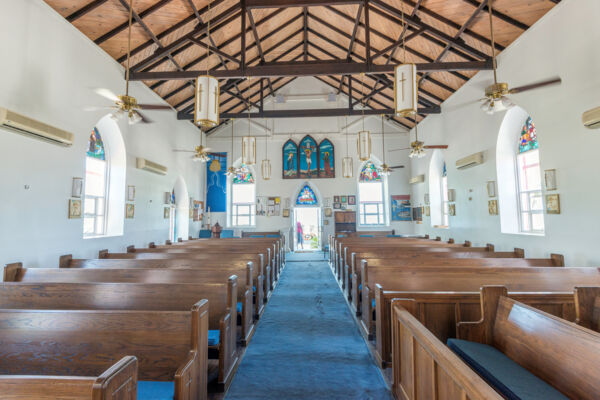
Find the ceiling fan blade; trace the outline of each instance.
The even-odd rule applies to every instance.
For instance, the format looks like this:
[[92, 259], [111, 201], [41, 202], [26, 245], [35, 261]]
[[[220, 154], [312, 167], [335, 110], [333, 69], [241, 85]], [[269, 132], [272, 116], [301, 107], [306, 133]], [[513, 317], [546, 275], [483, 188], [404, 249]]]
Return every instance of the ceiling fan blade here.
[[399, 169], [401, 168], [405, 168], [405, 166], [403, 165], [398, 165], [394, 166], [389, 167], [393, 169], [397, 168]]
[[82, 108], [85, 111], [90, 111], [107, 110], [114, 109], [117, 107], [111, 106], [86, 106]]
[[388, 152], [398, 151], [405, 150], [409, 150], [411, 149], [409, 146], [408, 148], [404, 148], [394, 149], [388, 150]]
[[172, 110], [172, 107], [170, 106], [165, 105], [149, 104], [138, 104], [138, 106], [140, 109], [147, 110]]
[[154, 121], [150, 119], [140, 112], [138, 111], [134, 111], [141, 117], [141, 121], [140, 122], [148, 124], [151, 123], [155, 122]]
[[120, 100], [117, 95], [114, 94], [111, 90], [104, 88], [97, 88], [93, 91], [97, 94], [110, 100], [114, 102], [119, 102]]
[[525, 85], [508, 90], [510, 94], [522, 93], [523, 92], [536, 89], [547, 86], [558, 84], [560, 84], [562, 81], [560, 77], [558, 77], [546, 81]]
[[425, 145], [424, 148], [429, 149], [447, 149], [448, 147], [448, 145]]
[[176, 149], [172, 151], [175, 152], [181, 152], [192, 153], [196, 153], [195, 151], [191, 150], [186, 150]]

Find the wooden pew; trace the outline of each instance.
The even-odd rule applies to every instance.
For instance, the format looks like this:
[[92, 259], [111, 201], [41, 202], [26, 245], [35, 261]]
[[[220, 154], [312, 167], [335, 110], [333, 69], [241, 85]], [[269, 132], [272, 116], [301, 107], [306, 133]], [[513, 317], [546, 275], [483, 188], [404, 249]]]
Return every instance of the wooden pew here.
[[[18, 392], [19, 379], [24, 377], [23, 389], [44, 390], [44, 376], [66, 377], [58, 380], [57, 390], [82, 390], [79, 377], [96, 377], [106, 371], [104, 385], [109, 399], [135, 399], [135, 364], [132, 358], [122, 359], [126, 356], [135, 356], [138, 360], [137, 394], [141, 398], [148, 385], [165, 387], [176, 399], [207, 399], [207, 349], [208, 301], [202, 300], [193, 306], [192, 311], [131, 311], [109, 310], [0, 310], [0, 370], [4, 373], [0, 378], [0, 387], [6, 385]], [[53, 386], [45, 386], [47, 398], [51, 398]], [[25, 394], [23, 398], [44, 398]], [[105, 369], [119, 361], [123, 361], [109, 370]], [[60, 399], [82, 398], [76, 396], [66, 397]]]
[[[220, 262], [224, 260], [231, 260], [234, 266], [239, 263], [253, 262], [254, 265], [259, 267], [253, 270], [254, 284], [258, 291], [258, 287], [262, 288], [261, 294], [262, 302], [260, 308], [267, 300], [271, 285], [270, 280], [270, 268], [265, 263], [263, 254], [245, 253], [237, 253], [234, 255], [229, 254], [225, 259], [221, 253], [195, 252], [182, 251], [180, 250], [173, 252], [139, 252], [117, 253], [109, 253], [108, 250], [100, 250], [98, 257], [100, 259], [159, 259], [198, 260], [202, 260], [211, 263], [217, 260]], [[262, 308], [258, 311], [258, 315], [262, 313]]]
[[394, 305], [392, 318], [393, 322], [394, 351], [393, 380], [392, 391], [396, 399], [411, 400], [442, 398], [448, 400], [481, 399], [490, 400], [502, 400], [503, 398], [476, 373], [438, 339], [403, 307]]
[[60, 256], [59, 268], [93, 268], [116, 269], [192, 269], [206, 271], [206, 282], [225, 282], [232, 274], [241, 277], [242, 290], [238, 290], [238, 306], [241, 302], [242, 334], [242, 344], [246, 345], [254, 330], [254, 318], [258, 319], [264, 308], [262, 287], [263, 283], [262, 276], [255, 276], [252, 262], [224, 260], [207, 262], [203, 260], [173, 258], [175, 259], [73, 259], [71, 255]]
[[577, 316], [576, 321], [578, 324], [584, 327], [595, 331], [600, 332], [600, 287], [596, 286], [594, 287], [576, 287], [575, 289], [574, 298]]
[[[202, 284], [201, 297], [210, 301], [209, 330], [219, 330], [219, 344], [213, 349], [218, 352], [219, 364], [218, 385], [221, 390], [229, 383], [238, 360], [236, 344], [237, 307], [237, 277], [233, 276], [223, 283], [204, 283], [207, 275], [204, 271], [200, 271], [185, 269], [90, 269], [24, 268], [19, 264], [10, 264], [5, 267], [4, 282], [49, 283], [127, 283], [150, 284]], [[170, 295], [175, 297], [174, 292]]]
[[14, 399], [56, 400], [77, 399], [137, 400], [137, 359], [132, 356], [125, 356], [96, 377], [67, 375], [60, 376], [46, 375], [0, 375], [0, 392], [3, 398]]
[[[385, 291], [381, 285], [377, 284], [375, 290], [376, 310], [381, 310], [381, 318], [376, 318], [375, 341], [376, 350], [375, 354], [380, 368], [387, 368], [391, 366], [391, 355], [392, 349], [390, 313], [392, 303], [398, 303], [407, 310], [424, 326], [440, 340], [445, 343], [447, 339], [456, 337], [456, 323], [463, 321], [469, 321], [478, 320], [481, 316], [480, 291]], [[511, 292], [510, 297], [523, 303], [569, 321], [575, 321], [575, 303], [572, 292], [567, 291], [563, 292]]]
[[498, 350], [514, 362], [549, 384], [569, 398], [574, 398], [586, 400], [597, 399], [600, 392], [600, 383], [597, 366], [600, 365], [600, 333], [585, 328], [538, 310], [509, 298], [505, 287], [490, 287], [481, 292], [481, 320], [474, 322], [460, 322], [457, 326], [457, 338], [465, 340], [485, 344]]
[[[440, 291], [473, 292], [485, 285], [504, 285], [512, 292], [526, 292], [573, 293], [575, 287], [579, 286], [600, 284], [600, 268], [557, 268], [535, 267], [520, 268], [506, 267], [489, 267], [485, 268], [467, 267], [417, 268], [406, 268], [399, 271], [382, 268], [375, 268], [367, 273], [369, 284], [363, 286], [362, 298], [370, 300], [362, 302], [363, 306], [360, 323], [364, 333], [372, 339], [377, 330], [381, 332], [377, 336], [381, 341], [379, 357], [385, 362], [389, 361], [386, 356], [389, 348], [390, 312], [389, 306], [394, 298], [399, 297], [398, 292], [436, 292]], [[565, 316], [571, 319], [569, 310], [565, 310]], [[375, 308], [371, 306], [375, 298]], [[375, 321], [373, 313], [375, 309]]]

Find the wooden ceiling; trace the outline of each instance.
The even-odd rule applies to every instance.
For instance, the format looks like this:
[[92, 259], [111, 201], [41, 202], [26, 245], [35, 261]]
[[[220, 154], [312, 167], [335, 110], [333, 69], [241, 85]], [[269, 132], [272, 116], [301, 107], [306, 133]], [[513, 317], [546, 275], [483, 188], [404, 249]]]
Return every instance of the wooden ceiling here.
[[[178, 119], [188, 119], [193, 111], [194, 95], [194, 75], [209, 68], [220, 80], [221, 91], [220, 102], [222, 121], [246, 110], [248, 105], [258, 108], [257, 116], [263, 116], [262, 100], [299, 76], [311, 75], [353, 99], [354, 107], [363, 103], [376, 112], [393, 109], [393, 65], [404, 62], [419, 63], [420, 79], [419, 103], [422, 113], [415, 118], [393, 118], [408, 129], [430, 113], [439, 112], [439, 105], [479, 70], [492, 68], [487, 0], [242, 0], [133, 0], [132, 57], [132, 79], [142, 80], [178, 111]], [[125, 64], [127, 51], [129, 0], [44, 0], [53, 8], [120, 63]], [[494, 0], [493, 11], [496, 51], [501, 52], [561, 0]]]

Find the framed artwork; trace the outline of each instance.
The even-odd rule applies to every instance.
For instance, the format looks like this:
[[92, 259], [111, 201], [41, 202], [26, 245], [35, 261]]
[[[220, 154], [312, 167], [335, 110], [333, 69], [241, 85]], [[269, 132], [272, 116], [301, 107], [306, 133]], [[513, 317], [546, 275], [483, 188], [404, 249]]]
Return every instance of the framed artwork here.
[[418, 223], [422, 222], [422, 208], [420, 207], [415, 207], [413, 208], [412, 209], [412, 219]]
[[345, 196], [340, 196], [340, 201], [342, 204], [346, 204], [347, 202], [347, 196], [343, 195]]
[[453, 216], [457, 215], [456, 214], [456, 211], [455, 204], [449, 204], [448, 207], [448, 215]]
[[127, 201], [134, 201], [135, 199], [135, 186], [128, 186], [127, 197]]
[[126, 206], [126, 213], [125, 217], [128, 219], [130, 219], [134, 218], [135, 210], [135, 205], [131, 203], [127, 203]]
[[194, 200], [193, 199], [192, 218], [194, 222], [197, 222], [202, 220], [202, 219], [204, 204], [202, 201]]
[[549, 214], [559, 214], [561, 213], [560, 208], [560, 201], [559, 194], [549, 194], [547, 195], [546, 196], [546, 213]]
[[333, 207], [335, 209], [341, 209], [341, 203], [337, 202], [334, 202]]
[[295, 142], [290, 138], [283, 146], [282, 150], [283, 164], [282, 179], [293, 179], [298, 178], [298, 147]]
[[169, 192], [164, 192], [164, 204], [171, 204], [171, 193]]
[[447, 194], [449, 203], [455, 201], [456, 198], [455, 189], [448, 189], [448, 193]]
[[82, 214], [82, 205], [81, 200], [73, 199], [69, 199], [68, 208], [68, 218], [71, 219], [76, 219], [81, 218]]
[[430, 216], [430, 206], [425, 206], [425, 216]]
[[333, 198], [333, 202], [335, 203], [339, 203], [340, 201], [340, 196], [334, 196]]
[[498, 202], [495, 198], [494, 200], [489, 200], [488, 203], [488, 209], [489, 215], [498, 215]]
[[391, 195], [391, 221], [411, 221], [411, 208], [410, 195]]
[[334, 146], [331, 141], [327, 139], [323, 139], [319, 145], [318, 151], [319, 161], [319, 178], [335, 178]]
[[170, 217], [170, 209], [172, 208], [168, 207], [164, 207], [163, 216], [164, 219], [169, 219]]
[[282, 216], [287, 218], [288, 217], [290, 216], [290, 210], [288, 209], [283, 209], [282, 212]]
[[72, 192], [71, 197], [77, 198], [81, 198], [82, 197], [83, 185], [83, 178], [78, 178], [74, 177], [72, 181]]
[[550, 190], [549, 191], [558, 189], [557, 188], [556, 177], [556, 170], [554, 169], [548, 169], [550, 170], [545, 170], [545, 184], [546, 190]]
[[325, 217], [331, 217], [332, 215], [332, 209], [330, 208], [326, 208], [325, 207], [324, 212]]
[[324, 225], [329, 225], [329, 220], [325, 219], [323, 222]]
[[356, 196], [354, 195], [349, 195], [348, 198], [348, 205], [355, 205], [356, 203]]
[[331, 207], [332, 202], [332, 198], [328, 197], [326, 197], [323, 199], [323, 203], [324, 207]]
[[301, 140], [298, 151], [299, 177], [302, 179], [318, 177], [318, 150], [316, 141], [309, 135], [307, 135]]
[[488, 181], [487, 184], [487, 189], [488, 197], [496, 197], [496, 186], [495, 181]]
[[430, 198], [429, 193], [425, 193], [424, 196], [424, 203], [427, 205], [431, 204], [430, 203]]

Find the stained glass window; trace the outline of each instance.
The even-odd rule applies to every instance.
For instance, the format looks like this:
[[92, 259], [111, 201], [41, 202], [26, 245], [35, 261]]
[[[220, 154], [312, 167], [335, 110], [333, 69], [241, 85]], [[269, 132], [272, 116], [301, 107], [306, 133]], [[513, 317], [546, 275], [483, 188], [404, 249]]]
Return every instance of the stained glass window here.
[[360, 179], [359, 177], [360, 182], [372, 182], [381, 181], [381, 176], [379, 172], [375, 166], [372, 161], [367, 161], [363, 167], [360, 173]]
[[236, 184], [251, 184], [255, 183], [254, 178], [251, 172], [246, 169], [237, 173], [233, 178], [233, 183]]
[[526, 121], [521, 130], [519, 148], [519, 153], [523, 153], [531, 150], [538, 149], [538, 145], [536, 129], [531, 117], [528, 117]]
[[94, 158], [105, 161], [105, 151], [103, 142], [98, 130], [94, 128], [89, 138], [89, 142], [88, 146], [87, 155], [89, 157]]
[[297, 206], [298, 205], [317, 205], [317, 200], [316, 196], [314, 192], [310, 187], [309, 185], [305, 185], [301, 191], [300, 192], [296, 201]]

